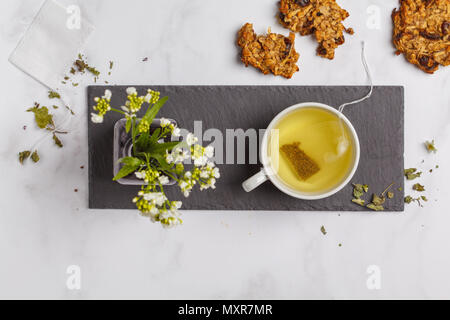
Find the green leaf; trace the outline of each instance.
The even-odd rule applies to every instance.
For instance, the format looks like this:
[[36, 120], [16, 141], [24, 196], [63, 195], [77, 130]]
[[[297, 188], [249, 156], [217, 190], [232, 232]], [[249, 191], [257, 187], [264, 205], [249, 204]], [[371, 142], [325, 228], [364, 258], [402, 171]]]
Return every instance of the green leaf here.
[[27, 112], [33, 112], [35, 116], [35, 121], [39, 128], [43, 129], [47, 127], [49, 125], [54, 126], [53, 117], [48, 111], [48, 108], [44, 106], [39, 108], [39, 104], [35, 104], [35, 106], [31, 108], [28, 109]]
[[153, 143], [157, 143], [159, 136], [161, 132], [161, 128], [157, 128], [153, 133], [150, 139], [150, 143], [153, 144]]
[[161, 169], [166, 171], [171, 169], [173, 166], [173, 164], [169, 164], [166, 160], [164, 155], [160, 154], [150, 154], [149, 156], [157, 160], [161, 168]]
[[131, 123], [132, 125], [131, 120], [131, 118], [128, 118], [126, 122], [126, 127], [125, 125], [126, 133], [130, 133], [129, 132], [131, 128]]
[[161, 108], [167, 102], [168, 98], [167, 96], [162, 98], [150, 108], [149, 107], [143, 118], [144, 119], [146, 120], [151, 124]]
[[119, 162], [124, 164], [124, 166], [120, 169], [118, 173], [113, 179], [115, 181], [127, 176], [137, 170], [144, 162], [141, 160], [137, 158], [133, 157], [126, 157], [121, 159], [120, 158]]
[[146, 151], [150, 145], [150, 136], [148, 132], [144, 132], [146, 133], [142, 133], [137, 139], [135, 143], [136, 143], [136, 147], [138, 151], [139, 152]]
[[57, 134], [53, 133], [53, 139], [55, 144], [60, 148], [64, 147], [63, 146], [63, 143], [61, 141], [56, 135]]
[[30, 151], [24, 151], [19, 153], [19, 161], [22, 165], [24, 162], [24, 161], [30, 157], [31, 153]]
[[178, 145], [180, 145], [180, 142], [176, 141], [173, 142], [159, 143], [152, 144], [149, 149], [149, 152], [153, 154], [165, 154], [167, 149], [169, 151], [171, 150]]
[[37, 150], [36, 150], [32, 153], [31, 158], [35, 164], [36, 163], [40, 160], [40, 158], [38, 154]]

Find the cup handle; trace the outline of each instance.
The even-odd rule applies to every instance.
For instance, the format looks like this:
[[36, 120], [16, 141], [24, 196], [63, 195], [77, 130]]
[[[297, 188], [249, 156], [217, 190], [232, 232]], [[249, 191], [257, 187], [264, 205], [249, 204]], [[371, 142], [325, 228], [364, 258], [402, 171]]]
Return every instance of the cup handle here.
[[262, 167], [261, 171], [251, 177], [242, 183], [243, 188], [246, 192], [250, 192], [266, 181], [268, 180], [267, 174], [266, 173], [264, 169]]

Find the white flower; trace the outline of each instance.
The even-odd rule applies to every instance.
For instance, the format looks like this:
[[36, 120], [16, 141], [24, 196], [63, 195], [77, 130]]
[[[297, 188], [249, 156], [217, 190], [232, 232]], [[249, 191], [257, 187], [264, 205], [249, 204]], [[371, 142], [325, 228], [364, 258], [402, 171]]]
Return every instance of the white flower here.
[[135, 87], [130, 87], [126, 89], [126, 93], [129, 95], [132, 95], [137, 94], [137, 91]]
[[164, 185], [168, 184], [169, 182], [169, 178], [166, 176], [160, 176], [158, 179], [161, 184]]
[[216, 178], [220, 178], [220, 173], [218, 168], [214, 168], [212, 171], [212, 175]]
[[200, 177], [205, 179], [209, 178], [209, 172], [207, 171], [201, 171], [200, 176]]
[[172, 204], [173, 208], [176, 209], [180, 209], [182, 205], [182, 202], [180, 201], [173, 201]]
[[169, 162], [169, 164], [174, 162], [174, 160], [173, 155], [166, 150], [166, 157], [165, 157], [168, 164]]
[[165, 127], [169, 126], [172, 123], [167, 119], [165, 118], [161, 118], [160, 121], [160, 126], [164, 128]]
[[190, 193], [191, 192], [187, 190], [183, 192], [183, 194], [186, 198], [189, 197]]
[[207, 146], [204, 150], [205, 155], [209, 158], [212, 158], [214, 155], [214, 147], [211, 146]]
[[103, 121], [103, 116], [99, 115], [95, 113], [91, 113], [91, 121], [94, 123], [102, 123]]
[[196, 137], [191, 133], [189, 133], [186, 138], [186, 143], [190, 146], [194, 144], [198, 141], [198, 138]]
[[208, 160], [209, 159], [205, 156], [201, 156], [194, 158], [194, 164], [196, 167], [200, 167], [206, 165], [206, 164]]
[[100, 98], [99, 97], [95, 97], [94, 100], [95, 102], [99, 102], [100, 100]]
[[101, 98], [108, 100], [108, 101], [111, 100], [112, 94], [112, 92], [108, 89], [106, 89], [104, 93], [104, 96]]
[[121, 109], [126, 112], [129, 113], [130, 111], [130, 109], [129, 108], [125, 106], [121, 106]]
[[135, 172], [135, 176], [139, 179], [145, 179], [146, 176], [145, 171], [141, 171], [143, 172]]
[[152, 98], [152, 94], [150, 93], [146, 93], [148, 94], [144, 97], [144, 101], [147, 103], [151, 103], [150, 102]]
[[189, 171], [186, 171], [184, 176], [188, 179], [190, 179], [192, 175], [193, 174]]
[[172, 136], [175, 137], [175, 138], [180, 136], [181, 135], [181, 131], [178, 127], [174, 127], [172, 131]]

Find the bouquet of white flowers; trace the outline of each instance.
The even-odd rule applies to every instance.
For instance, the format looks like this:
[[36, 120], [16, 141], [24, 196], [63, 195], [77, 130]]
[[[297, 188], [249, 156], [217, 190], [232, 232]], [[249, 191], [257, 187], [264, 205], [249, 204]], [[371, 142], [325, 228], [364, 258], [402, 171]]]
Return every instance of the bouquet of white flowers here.
[[[215, 188], [216, 179], [220, 177], [219, 170], [211, 159], [215, 153], [212, 146], [204, 147], [197, 144], [198, 140], [192, 133], [188, 133], [182, 141], [173, 141], [165, 142], [170, 138], [179, 138], [181, 130], [176, 125], [167, 119], [160, 117], [160, 127], [152, 130], [151, 125], [161, 108], [167, 101], [169, 97], [160, 98], [160, 93], [149, 89], [145, 96], [139, 96], [135, 88], [127, 88], [127, 101], [120, 109], [114, 108], [110, 105], [112, 94], [110, 90], [105, 91], [104, 96], [95, 98], [96, 105], [92, 107], [96, 113], [91, 113], [91, 120], [96, 123], [101, 123], [106, 113], [110, 111], [117, 112], [123, 115], [126, 120], [125, 130], [128, 134], [131, 130], [132, 147], [131, 156], [122, 158], [118, 160], [124, 165], [112, 180], [117, 180], [133, 174], [144, 182], [141, 189], [133, 200], [142, 215], [150, 217], [153, 222], [159, 222], [165, 227], [171, 227], [182, 223], [179, 211], [182, 205], [182, 201], [169, 201], [164, 191], [164, 186], [168, 184], [170, 180], [174, 181], [187, 198], [195, 185], [199, 185], [200, 190]], [[145, 113], [139, 120], [136, 115], [142, 108], [144, 104], [149, 104]], [[193, 160], [193, 166], [191, 170], [186, 170], [185, 165]]]

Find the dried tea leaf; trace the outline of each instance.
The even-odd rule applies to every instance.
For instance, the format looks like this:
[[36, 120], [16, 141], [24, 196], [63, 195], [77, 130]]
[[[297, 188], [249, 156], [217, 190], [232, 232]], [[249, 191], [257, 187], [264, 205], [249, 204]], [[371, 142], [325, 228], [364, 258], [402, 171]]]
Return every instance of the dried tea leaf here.
[[110, 70], [113, 69], [114, 63], [113, 61], [109, 61], [109, 68]]
[[414, 202], [414, 198], [412, 198], [412, 197], [408, 195], [408, 196], [405, 197], [404, 200], [405, 203], [410, 204], [413, 200]]
[[394, 197], [394, 193], [392, 192], [388, 192], [387, 195], [388, 198], [391, 199]]
[[404, 171], [405, 177], [409, 180], [413, 180], [421, 176], [422, 172], [417, 172], [417, 169], [415, 168], [411, 168], [409, 169], [405, 169]]
[[73, 115], [75, 115], [75, 113], [70, 107], [66, 105], [65, 108]]
[[[354, 189], [353, 190], [353, 196], [357, 199], [361, 198], [364, 194], [365, 190], [365, 187], [361, 184], [353, 184]], [[368, 186], [367, 189], [368, 191]]]
[[372, 204], [376, 206], [380, 206], [384, 204], [386, 199], [385, 198], [384, 196], [379, 196], [375, 194], [373, 194], [372, 199]]
[[404, 173], [406, 177], [407, 174], [410, 174], [415, 172], [418, 170], [415, 168], [410, 168], [408, 169], [404, 169]]
[[59, 99], [61, 98], [60, 94], [54, 91], [50, 90], [48, 93], [48, 98], [51, 99], [55, 99], [55, 98]]
[[420, 199], [426, 202], [428, 201], [427, 197], [423, 195], [419, 198], [422, 198]]
[[364, 191], [365, 192], [367, 193], [369, 189], [369, 186], [366, 184], [365, 184], [362, 186]]
[[64, 147], [63, 146], [62, 142], [61, 141], [54, 132], [53, 134], [53, 139], [55, 144], [60, 148]]
[[33, 112], [35, 115], [35, 120], [39, 128], [43, 129], [50, 125], [50, 126], [54, 126], [53, 117], [48, 111], [48, 108], [44, 106], [39, 108], [39, 104], [36, 103], [34, 107], [27, 110], [27, 112]]
[[371, 203], [367, 205], [367, 209], [368, 208], [375, 211], [383, 211], [384, 209], [385, 208], [381, 205], [376, 205], [373, 203]]
[[352, 199], [352, 203], [353, 202], [361, 206], [365, 206], [365, 200], [358, 198], [356, 199]]
[[324, 236], [325, 235], [327, 234], [326, 230], [324, 226], [321, 226], [320, 230]]
[[437, 150], [435, 146], [435, 141], [433, 140], [430, 142], [431, 141], [427, 141], [424, 143], [427, 151], [430, 153], [432, 152], [435, 153], [437, 152]]
[[36, 150], [31, 154], [31, 158], [35, 164], [36, 163], [40, 160], [40, 158], [38, 154], [37, 150]]
[[95, 76], [97, 77], [101, 74], [100, 73], [95, 67], [90, 67], [92, 66], [87, 65], [86, 70], [87, 70]]
[[19, 153], [19, 161], [22, 165], [23, 164], [25, 160], [29, 158], [31, 154], [31, 151], [23, 151]]
[[413, 190], [421, 192], [425, 191], [425, 190], [424, 186], [418, 183], [414, 184], [412, 188], [413, 188]]
[[51, 106], [54, 108], [52, 109], [58, 109], [60, 107], [56, 105]]

